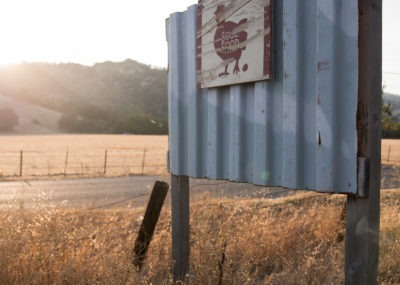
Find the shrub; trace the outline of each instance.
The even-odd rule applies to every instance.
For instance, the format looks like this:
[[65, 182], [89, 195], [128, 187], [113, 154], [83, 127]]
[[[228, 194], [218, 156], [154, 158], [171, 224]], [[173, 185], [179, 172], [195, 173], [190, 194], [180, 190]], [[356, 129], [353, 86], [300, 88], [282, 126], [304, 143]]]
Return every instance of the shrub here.
[[13, 131], [15, 127], [19, 124], [19, 120], [17, 115], [16, 114], [13, 109], [9, 108], [4, 108], [0, 109], [0, 132], [8, 132]]

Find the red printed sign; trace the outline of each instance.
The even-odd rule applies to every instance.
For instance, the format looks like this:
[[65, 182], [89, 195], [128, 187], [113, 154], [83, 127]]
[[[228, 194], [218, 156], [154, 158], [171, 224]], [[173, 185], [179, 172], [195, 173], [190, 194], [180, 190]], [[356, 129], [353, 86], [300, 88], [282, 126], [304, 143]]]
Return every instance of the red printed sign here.
[[198, 71], [198, 82], [201, 87], [211, 87], [236, 84], [241, 83], [262, 80], [271, 78], [271, 28], [272, 24], [271, 13], [271, 0], [241, 0], [237, 1], [227, 0], [200, 0], [199, 5], [199, 18], [198, 16], [199, 30], [197, 44], [198, 61], [197, 65]]

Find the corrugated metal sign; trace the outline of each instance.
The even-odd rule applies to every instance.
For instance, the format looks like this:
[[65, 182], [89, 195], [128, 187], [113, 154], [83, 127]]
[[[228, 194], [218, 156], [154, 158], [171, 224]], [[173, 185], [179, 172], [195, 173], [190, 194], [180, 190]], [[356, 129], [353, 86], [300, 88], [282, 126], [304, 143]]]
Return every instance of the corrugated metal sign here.
[[168, 89], [169, 111], [169, 132], [170, 170], [172, 174], [199, 178], [220, 179], [271, 186], [280, 186], [297, 189], [309, 189], [326, 192], [357, 193], [357, 133], [356, 120], [358, 89], [358, 0], [342, 0], [328, 1], [310, 0], [304, 1], [283, 0], [274, 2], [272, 16], [273, 21], [272, 40], [273, 54], [272, 79], [242, 84], [212, 88], [197, 88], [197, 39], [201, 34], [198, 30], [198, 5], [190, 6], [186, 12], [171, 14], [167, 26], [167, 37], [169, 49], [169, 84]]
[[199, 60], [198, 65], [198, 81], [202, 87], [212, 87], [269, 79], [271, 75], [271, 0], [234, 0], [201, 0], [199, 4], [198, 30], [197, 44]]

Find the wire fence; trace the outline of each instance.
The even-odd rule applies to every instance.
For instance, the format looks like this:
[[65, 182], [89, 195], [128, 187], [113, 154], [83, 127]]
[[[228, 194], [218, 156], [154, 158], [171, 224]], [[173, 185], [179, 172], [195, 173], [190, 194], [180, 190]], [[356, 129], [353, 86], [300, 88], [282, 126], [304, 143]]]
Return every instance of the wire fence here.
[[[165, 149], [127, 148], [112, 148], [102, 149], [96, 148], [91, 151], [66, 148], [64, 151], [56, 150], [40, 151], [30, 150], [0, 151], [0, 179], [11, 179], [41, 177], [92, 177], [107, 176], [111, 177], [133, 175], [162, 175], [167, 173], [167, 152]], [[383, 165], [387, 165], [400, 166], [400, 153], [397, 153], [397, 148], [389, 145], [382, 149], [382, 156], [381, 161]]]
[[55, 151], [28, 151], [24, 150], [16, 151], [0, 151], [0, 178], [20, 178], [43, 177], [61, 176], [65, 177], [70, 176], [88, 177], [97, 176], [114, 176], [137, 175], [158, 175], [166, 173], [166, 151], [162, 149], [152, 149], [124, 148], [94, 149], [90, 151], [85, 151], [73, 150], [66, 148], [65, 152]]
[[391, 145], [388, 145], [388, 146], [382, 149], [381, 158], [382, 165], [383, 164], [387, 164], [400, 165], [400, 155], [397, 150], [399, 148], [393, 147], [393, 150]]

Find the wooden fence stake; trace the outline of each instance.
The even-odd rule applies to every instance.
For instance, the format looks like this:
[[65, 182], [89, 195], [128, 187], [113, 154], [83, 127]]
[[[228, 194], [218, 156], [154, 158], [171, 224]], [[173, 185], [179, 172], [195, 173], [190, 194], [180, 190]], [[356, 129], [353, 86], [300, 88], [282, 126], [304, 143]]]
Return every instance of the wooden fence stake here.
[[186, 275], [189, 269], [189, 254], [190, 250], [189, 239], [189, 180], [188, 176], [181, 176], [171, 175], [171, 193], [172, 215], [172, 255], [174, 263], [173, 274], [175, 283], [185, 284], [187, 281]]
[[168, 191], [169, 185], [165, 182], [160, 181], [156, 181], [153, 188], [147, 207], [144, 218], [139, 231], [138, 236], [135, 242], [134, 251], [135, 257], [133, 263], [139, 271], [142, 267], [151, 240], [157, 223], [160, 215], [161, 210], [163, 205]]
[[382, 87], [381, 83], [382, 69], [381, 65], [382, 59], [382, 0], [358, 0], [359, 10], [359, 86], [357, 118], [358, 146], [358, 158], [369, 162], [369, 166], [359, 172], [358, 181], [363, 175], [362, 188], [356, 196], [348, 196], [347, 201], [345, 256], [345, 284], [377, 284], [377, 280], [379, 252], [379, 229], [380, 207], [380, 177], [381, 155], [381, 99]]
[[387, 163], [389, 163], [391, 149], [391, 145], [389, 145], [389, 148], [387, 158]]
[[143, 177], [144, 171], [145, 163], [146, 149], [144, 149], [143, 152], [142, 165], [141, 174]]
[[68, 159], [69, 157], [69, 150], [67, 146], [65, 159], [64, 172], [64, 178], [67, 174]]
[[21, 150], [20, 153], [20, 171], [19, 176], [22, 177], [23, 173], [23, 150]]
[[104, 173], [103, 171], [104, 175], [106, 175], [107, 169], [107, 163], [108, 151], [106, 148], [104, 158]]

